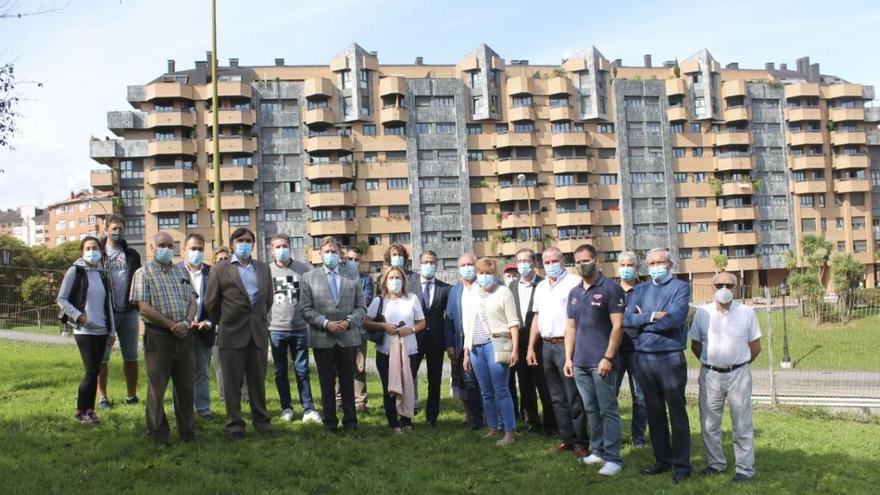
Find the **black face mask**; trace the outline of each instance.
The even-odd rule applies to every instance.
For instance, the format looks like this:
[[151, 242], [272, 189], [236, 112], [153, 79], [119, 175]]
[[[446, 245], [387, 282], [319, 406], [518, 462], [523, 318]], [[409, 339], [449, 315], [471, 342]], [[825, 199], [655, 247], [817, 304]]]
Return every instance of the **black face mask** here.
[[107, 236], [115, 243], [120, 241], [124, 238], [123, 237], [122, 233], [118, 232], [112, 232]]
[[586, 263], [578, 265], [578, 269], [580, 274], [583, 278], [587, 279], [591, 278], [594, 274], [596, 270], [596, 261], [590, 263]]

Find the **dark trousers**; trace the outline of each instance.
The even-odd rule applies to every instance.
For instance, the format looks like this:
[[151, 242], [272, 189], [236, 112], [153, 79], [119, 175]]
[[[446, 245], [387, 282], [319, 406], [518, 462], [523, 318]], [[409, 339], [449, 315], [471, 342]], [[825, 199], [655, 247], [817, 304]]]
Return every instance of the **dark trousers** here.
[[94, 408], [96, 397], [96, 393], [97, 379], [105, 349], [108, 336], [104, 335], [99, 336], [93, 335], [74, 335], [75, 341], [81, 356], [84, 368], [84, 374], [78, 388], [77, 401], [77, 410], [83, 412]]
[[144, 358], [147, 375], [146, 420], [148, 436], [157, 443], [163, 443], [168, 441], [170, 430], [164, 407], [164, 399], [169, 380], [172, 380], [174, 410], [178, 435], [181, 440], [194, 439], [195, 417], [194, 377], [195, 373], [194, 338], [191, 334], [182, 339], [163, 329], [156, 329], [148, 327], [144, 333]]
[[[551, 400], [543, 368], [543, 342], [539, 340], [536, 349], [538, 364], [537, 368], [528, 366], [526, 359], [528, 348], [528, 339], [520, 339], [519, 346], [519, 360], [510, 376], [510, 389], [519, 418], [523, 418], [532, 428], [541, 427], [547, 432], [555, 432], [557, 428]], [[541, 401], [543, 413], [543, 422], [538, 410], [538, 400], [539, 396]], [[519, 401], [517, 401], [516, 388], [517, 380], [519, 384]]]
[[565, 354], [564, 343], [553, 343], [543, 342], [543, 361], [544, 372], [556, 419], [557, 430], [562, 440], [567, 444], [575, 448], [588, 448], [588, 437], [586, 419], [583, 402], [578, 391], [574, 379], [564, 376]]
[[[377, 352], [375, 361], [382, 385], [383, 391], [383, 405], [388, 425], [393, 428], [412, 425], [412, 417], [398, 416], [396, 405], [396, 398], [388, 393], [389, 369], [389, 355]], [[409, 361], [411, 373], [415, 376], [418, 370], [418, 365], [415, 358], [417, 354], [412, 354]]]
[[640, 446], [645, 444], [645, 433], [647, 429], [647, 414], [644, 395], [637, 378], [638, 374], [637, 353], [631, 349], [626, 351], [622, 350], [619, 351], [621, 369], [618, 370], [617, 377], [617, 392], [618, 394], [624, 378], [624, 372], [626, 372], [632, 400], [631, 436], [633, 445]]
[[675, 473], [688, 475], [691, 471], [690, 456], [690, 437], [689, 422], [686, 408], [685, 389], [687, 377], [686, 361], [682, 351], [662, 354], [649, 354], [639, 353], [637, 357], [638, 377], [639, 384], [642, 388], [647, 408], [649, 431], [656, 463], [666, 466], [671, 466]]
[[336, 383], [338, 379], [341, 398], [341, 404], [343, 411], [342, 423], [345, 428], [357, 428], [358, 422], [356, 411], [354, 392], [354, 373], [356, 356], [359, 346], [346, 347], [334, 346], [330, 348], [313, 348], [313, 354], [316, 364], [320, 385], [324, 427], [329, 431], [335, 431], [338, 426], [337, 407], [335, 397]]
[[224, 399], [227, 415], [226, 431], [230, 434], [235, 433], [243, 433], [245, 429], [245, 423], [242, 418], [241, 407], [241, 397], [242, 385], [246, 380], [252, 422], [255, 429], [259, 431], [266, 431], [270, 429], [270, 417], [268, 413], [266, 404], [265, 383], [268, 361], [266, 347], [258, 348], [252, 337], [244, 348], [219, 348], [219, 354], [223, 371], [225, 392]]
[[418, 380], [417, 371], [420, 368], [423, 358], [427, 363], [428, 395], [426, 405], [426, 419], [429, 424], [435, 424], [439, 415], [443, 365], [445, 350], [434, 346], [426, 342], [426, 349], [420, 348], [418, 352], [411, 357], [416, 370], [413, 374], [414, 380]]

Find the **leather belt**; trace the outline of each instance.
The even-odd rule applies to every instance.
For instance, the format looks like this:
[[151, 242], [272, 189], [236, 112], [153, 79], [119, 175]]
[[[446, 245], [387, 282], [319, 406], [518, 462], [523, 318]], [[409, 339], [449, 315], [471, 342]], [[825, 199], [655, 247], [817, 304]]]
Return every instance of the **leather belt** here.
[[748, 364], [749, 363], [745, 362], [739, 364], [733, 365], [729, 367], [721, 368], [705, 364], [701, 364], [704, 368], [720, 373], [728, 373]]
[[554, 337], [552, 338], [543, 338], [543, 341], [549, 343], [553, 344], [564, 343], [564, 337]]

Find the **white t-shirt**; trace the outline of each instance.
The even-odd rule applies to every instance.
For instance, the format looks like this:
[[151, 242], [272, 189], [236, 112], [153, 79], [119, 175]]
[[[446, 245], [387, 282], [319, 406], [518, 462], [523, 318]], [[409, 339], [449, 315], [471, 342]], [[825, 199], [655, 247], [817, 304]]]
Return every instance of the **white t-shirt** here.
[[[414, 294], [408, 293], [397, 299], [385, 299], [383, 309], [383, 314], [387, 322], [396, 325], [399, 321], [404, 321], [404, 326], [412, 328], [417, 320], [425, 320], [419, 297]], [[404, 338], [404, 343], [407, 354], [411, 355], [417, 353], [418, 349], [417, 339], [415, 334], [411, 334]], [[380, 301], [380, 297], [375, 297], [367, 310], [367, 317], [376, 318]], [[388, 339], [383, 339], [382, 343], [376, 346], [376, 351], [385, 354], [389, 354], [389, 346]]]
[[543, 279], [536, 288], [532, 310], [538, 313], [536, 317], [541, 338], [558, 338], [564, 336], [567, 320], [567, 308], [568, 296], [572, 289], [581, 283], [580, 278], [570, 273], [566, 270], [552, 287], [549, 278]]
[[723, 368], [749, 362], [751, 355], [748, 344], [760, 338], [761, 333], [757, 318], [752, 307], [733, 302], [729, 310], [723, 314], [718, 310], [715, 302], [698, 307], [689, 332], [689, 337], [693, 340], [702, 343], [702, 350], [700, 360], [703, 364]]

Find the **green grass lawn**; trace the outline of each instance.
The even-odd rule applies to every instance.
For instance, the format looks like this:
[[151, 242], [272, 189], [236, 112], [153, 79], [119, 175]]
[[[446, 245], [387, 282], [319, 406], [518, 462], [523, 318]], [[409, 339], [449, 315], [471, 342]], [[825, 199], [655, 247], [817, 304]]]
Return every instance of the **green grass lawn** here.
[[[74, 348], [46, 347], [0, 342], [0, 486], [3, 493], [240, 493], [506, 493], [523, 490], [535, 493], [583, 493], [592, 490], [614, 493], [874, 493], [880, 456], [880, 421], [835, 417], [807, 410], [762, 410], [755, 412], [758, 481], [747, 487], [732, 486], [729, 475], [709, 478], [697, 475], [682, 486], [673, 486], [667, 476], [645, 478], [637, 470], [653, 461], [649, 450], [624, 449], [625, 471], [615, 479], [604, 479], [569, 455], [554, 452], [554, 443], [543, 437], [521, 433], [515, 446], [501, 449], [463, 427], [459, 403], [445, 396], [440, 426], [434, 431], [424, 426], [424, 416], [417, 417], [414, 432], [396, 436], [386, 428], [380, 406], [380, 388], [374, 376], [370, 384], [370, 412], [363, 416], [359, 433], [327, 435], [319, 425], [283, 424], [274, 420], [275, 433], [269, 437], [250, 434], [243, 441], [231, 442], [224, 435], [222, 418], [199, 423], [198, 441], [191, 445], [174, 442], [168, 451], [157, 451], [145, 436], [144, 408], [118, 405], [103, 415], [104, 423], [97, 427], [82, 427], [72, 420], [76, 388], [82, 369]], [[690, 408], [694, 470], [703, 467], [696, 408]], [[118, 358], [111, 363], [110, 394], [120, 400], [124, 388]], [[271, 372], [267, 382], [270, 412], [276, 417], [280, 412]], [[225, 416], [216, 396], [212, 409], [219, 418]], [[629, 420], [629, 407], [621, 404], [625, 421]], [[313, 391], [318, 392], [317, 377], [313, 371]]]

